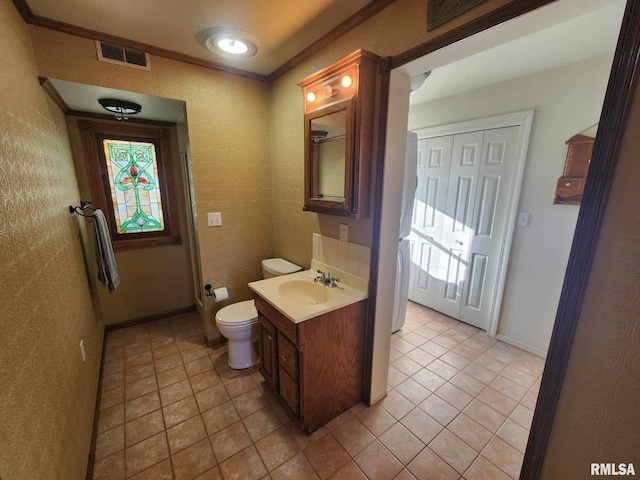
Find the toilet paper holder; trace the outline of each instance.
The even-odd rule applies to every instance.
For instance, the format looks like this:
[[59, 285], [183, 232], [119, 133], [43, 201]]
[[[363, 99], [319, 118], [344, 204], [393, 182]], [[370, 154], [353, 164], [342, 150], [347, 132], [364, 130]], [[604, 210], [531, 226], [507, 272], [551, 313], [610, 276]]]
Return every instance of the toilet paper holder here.
[[207, 297], [213, 297], [213, 300], [217, 303], [223, 302], [229, 299], [229, 293], [227, 287], [212, 288], [212, 284], [206, 284], [205, 287]]

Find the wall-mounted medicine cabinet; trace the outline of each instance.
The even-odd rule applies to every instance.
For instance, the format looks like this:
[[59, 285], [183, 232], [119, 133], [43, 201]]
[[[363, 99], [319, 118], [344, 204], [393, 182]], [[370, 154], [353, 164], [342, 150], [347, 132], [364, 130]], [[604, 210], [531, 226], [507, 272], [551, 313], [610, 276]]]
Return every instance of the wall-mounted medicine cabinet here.
[[305, 201], [302, 210], [355, 218], [366, 218], [369, 214], [369, 202], [371, 182], [372, 149], [376, 93], [375, 89], [377, 68], [380, 57], [364, 50], [359, 50], [332, 65], [302, 80], [298, 85], [302, 88], [304, 105], [305, 157]]

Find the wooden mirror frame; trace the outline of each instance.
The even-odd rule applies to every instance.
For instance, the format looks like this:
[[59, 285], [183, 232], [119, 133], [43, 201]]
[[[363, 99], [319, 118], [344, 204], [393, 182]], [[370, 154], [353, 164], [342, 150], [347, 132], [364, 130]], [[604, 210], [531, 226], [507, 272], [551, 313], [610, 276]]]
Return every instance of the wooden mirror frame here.
[[[302, 210], [342, 216], [349, 216], [351, 211], [353, 196], [354, 162], [353, 134], [354, 130], [354, 97], [342, 101], [309, 113], [305, 114], [305, 202]], [[344, 201], [321, 200], [315, 197], [313, 185], [314, 183], [311, 133], [312, 129], [311, 125], [313, 120], [344, 110], [346, 114], [345, 131], [344, 185]]]

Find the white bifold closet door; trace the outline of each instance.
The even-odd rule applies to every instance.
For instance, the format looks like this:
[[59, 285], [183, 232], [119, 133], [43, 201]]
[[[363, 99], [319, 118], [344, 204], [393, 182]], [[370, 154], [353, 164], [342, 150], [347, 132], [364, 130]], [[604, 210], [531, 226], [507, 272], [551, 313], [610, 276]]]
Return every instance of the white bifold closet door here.
[[499, 254], [504, 237], [509, 195], [513, 186], [516, 149], [520, 127], [508, 127], [418, 140], [418, 180], [412, 225], [412, 265], [409, 298], [452, 317], [486, 330], [488, 326], [500, 260]]

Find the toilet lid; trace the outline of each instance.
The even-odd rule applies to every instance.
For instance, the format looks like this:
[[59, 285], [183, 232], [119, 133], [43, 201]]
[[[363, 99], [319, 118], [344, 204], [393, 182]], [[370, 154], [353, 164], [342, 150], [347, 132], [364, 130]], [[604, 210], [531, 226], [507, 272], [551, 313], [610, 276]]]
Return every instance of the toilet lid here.
[[254, 300], [250, 300], [232, 304], [225, 307], [218, 311], [215, 317], [216, 321], [224, 325], [238, 325], [246, 323], [250, 323], [256, 321], [258, 315], [255, 307]]

